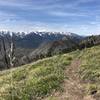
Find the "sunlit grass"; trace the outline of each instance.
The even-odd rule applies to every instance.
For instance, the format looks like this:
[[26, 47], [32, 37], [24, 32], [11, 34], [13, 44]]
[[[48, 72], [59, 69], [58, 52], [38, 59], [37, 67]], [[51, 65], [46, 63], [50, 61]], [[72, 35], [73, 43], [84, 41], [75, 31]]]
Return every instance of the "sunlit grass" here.
[[[11, 100], [12, 97], [15, 100], [38, 100], [44, 97], [49, 96], [52, 92], [60, 90], [59, 91], [63, 90], [62, 89], [62, 85], [61, 85], [64, 81], [64, 79], [68, 77], [67, 76], [65, 77], [65, 69], [69, 67], [70, 64], [74, 59], [79, 58], [81, 61], [80, 69], [78, 74], [79, 74], [81, 79], [84, 83], [86, 86], [87, 92], [90, 93], [95, 90], [100, 91], [100, 46], [97, 46], [90, 48], [82, 50], [82, 51], [77, 50], [77, 51], [67, 54], [58, 55], [53, 57], [42, 59], [44, 60], [40, 60], [34, 63], [29, 64], [16, 68], [0, 72], [0, 100]], [[49, 99], [51, 100], [55, 100], [57, 99], [53, 97]]]
[[12, 97], [15, 100], [24, 100], [35, 99], [35, 100], [46, 96], [50, 94], [53, 91], [60, 90], [62, 89], [61, 84], [63, 81], [65, 77], [64, 71], [74, 58], [77, 54], [70, 53], [70, 54], [59, 55], [57, 56], [51, 57], [46, 59], [40, 60], [34, 63], [29, 64], [21, 67], [12, 69], [10, 70], [4, 71], [0, 73], [0, 100], [11, 100]]
[[87, 89], [89, 92], [93, 91], [94, 88], [94, 90], [97, 89], [95, 90], [100, 91], [100, 46], [94, 46], [96, 47], [89, 48], [83, 51], [83, 53], [81, 57], [82, 63], [80, 69], [80, 75], [82, 79], [85, 83], [88, 83], [86, 85]]

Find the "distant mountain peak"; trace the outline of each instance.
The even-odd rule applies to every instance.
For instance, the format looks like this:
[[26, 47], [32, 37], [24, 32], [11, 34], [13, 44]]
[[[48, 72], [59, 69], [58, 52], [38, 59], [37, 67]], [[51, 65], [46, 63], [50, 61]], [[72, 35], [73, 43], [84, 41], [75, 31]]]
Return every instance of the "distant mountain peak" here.
[[[58, 40], [64, 40], [62, 39], [67, 40], [67, 38], [78, 41], [81, 39], [81, 36], [78, 35], [70, 32], [51, 32], [43, 31], [45, 32], [36, 31], [32, 31], [34, 32], [30, 32], [26, 34], [25, 32], [13, 32], [14, 36], [14, 40], [16, 41], [16, 45], [19, 47], [30, 48], [37, 48], [41, 43], [46, 42], [50, 42]], [[3, 32], [8, 35], [11, 33], [9, 32]]]

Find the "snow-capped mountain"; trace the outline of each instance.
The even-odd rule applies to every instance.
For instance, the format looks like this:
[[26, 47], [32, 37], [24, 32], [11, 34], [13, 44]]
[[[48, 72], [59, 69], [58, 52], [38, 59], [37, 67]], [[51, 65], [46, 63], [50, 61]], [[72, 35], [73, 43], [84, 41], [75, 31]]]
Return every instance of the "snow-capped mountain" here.
[[[82, 38], [83, 37], [76, 34], [68, 32], [40, 32], [36, 31], [38, 32], [32, 32], [25, 34], [27, 33], [21, 32], [16, 32], [18, 33], [13, 32], [13, 37], [17, 47], [26, 48], [37, 48], [40, 44], [41, 46], [41, 43], [47, 42], [45, 43], [49, 42], [52, 42], [58, 40], [62, 40], [63, 38], [67, 38], [65, 39], [70, 38], [72, 40], [77, 42], [81, 40]], [[2, 32], [5, 33], [7, 35], [11, 34], [9, 33], [11, 32]]]

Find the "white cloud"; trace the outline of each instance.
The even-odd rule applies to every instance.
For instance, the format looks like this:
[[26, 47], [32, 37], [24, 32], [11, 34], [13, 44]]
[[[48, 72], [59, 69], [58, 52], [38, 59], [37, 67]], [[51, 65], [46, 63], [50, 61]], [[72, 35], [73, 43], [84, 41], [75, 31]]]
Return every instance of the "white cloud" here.
[[99, 29], [100, 25], [100, 24], [95, 24], [95, 25], [93, 24], [89, 25], [91, 24], [85, 25], [86, 24], [82, 25], [78, 25], [64, 24], [60, 24], [50, 23], [52, 24], [48, 23], [50, 24], [46, 23], [36, 22], [23, 21], [19, 22], [18, 21], [16, 22], [11, 22], [5, 23], [1, 25], [0, 24], [0, 29], [12, 31], [18, 32], [19, 31], [29, 32], [32, 31], [51, 31], [60, 32], [58, 31], [63, 32], [71, 32], [76, 33], [82, 35], [98, 34], [100, 34], [100, 27]]
[[[71, 24], [67, 25], [63, 23], [55, 24], [56, 23], [34, 22], [30, 21], [26, 19], [27, 20], [23, 19], [20, 20], [20, 15], [15, 15], [14, 12], [10, 13], [4, 12], [1, 10], [0, 11], [0, 29], [15, 31], [27, 31], [25, 32], [32, 31], [62, 31], [67, 32], [65, 31], [72, 32], [82, 34], [89, 34], [93, 33], [98, 34], [100, 33], [100, 28], [99, 30], [100, 24], [100, 19], [99, 15], [97, 17], [97, 13], [92, 11], [91, 12], [89, 11], [88, 13], [88, 9], [85, 9], [84, 12], [82, 11], [81, 6], [79, 10], [79, 7], [78, 7], [80, 3], [85, 3], [95, 1], [93, 0], [75, 0], [75, 2], [71, 3], [66, 3], [62, 5], [62, 4], [56, 2], [62, 1], [60, 0], [36, 0], [38, 1], [34, 0], [0, 0], [0, 6], [5, 6], [12, 7], [13, 10], [13, 7], [18, 9], [21, 10], [37, 10], [41, 10], [41, 12], [45, 12], [45, 14], [46, 14], [58, 17], [66, 17], [68, 16], [74, 18], [76, 15], [76, 17], [80, 17], [91, 16], [96, 17], [96, 19], [91, 21], [91, 20], [88, 19], [88, 25], [87, 23], [83, 24], [81, 21], [79, 26], [76, 22], [76, 24], [73, 23], [73, 25]], [[74, 13], [70, 12], [66, 12], [72, 9], [74, 11], [75, 11]], [[99, 13], [99, 11], [97, 12]]]
[[86, 3], [96, 1], [94, 0], [78, 0], [77, 3]]
[[88, 16], [88, 14], [79, 12], [73, 13], [64, 12], [58, 11], [52, 11], [47, 13], [54, 16], [66, 17], [67, 16], [74, 16], [72, 17], [78, 16], [76, 17], [80, 16], [78, 17], [84, 16], [82, 17], [87, 16]]

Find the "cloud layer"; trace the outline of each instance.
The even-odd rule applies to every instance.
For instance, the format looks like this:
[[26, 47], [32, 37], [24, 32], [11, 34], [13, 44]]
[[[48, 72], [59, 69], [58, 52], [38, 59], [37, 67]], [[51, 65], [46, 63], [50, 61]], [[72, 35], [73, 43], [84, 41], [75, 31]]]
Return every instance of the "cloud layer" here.
[[99, 28], [100, 24], [100, 9], [99, 4], [100, 6], [100, 0], [0, 0], [0, 30], [20, 31], [36, 31], [40, 30], [50, 31], [69, 31], [74, 32], [80, 34], [93, 34], [91, 33], [99, 34], [100, 30]]

